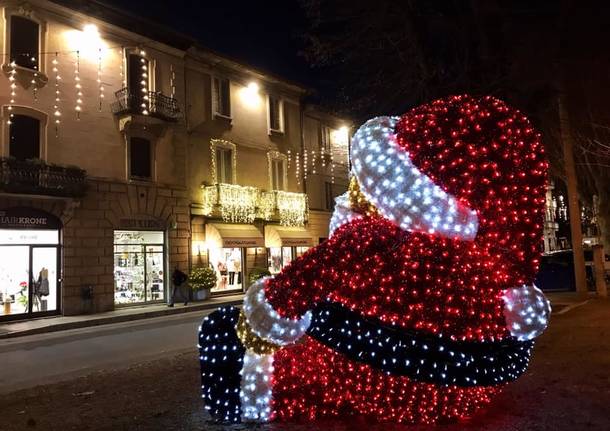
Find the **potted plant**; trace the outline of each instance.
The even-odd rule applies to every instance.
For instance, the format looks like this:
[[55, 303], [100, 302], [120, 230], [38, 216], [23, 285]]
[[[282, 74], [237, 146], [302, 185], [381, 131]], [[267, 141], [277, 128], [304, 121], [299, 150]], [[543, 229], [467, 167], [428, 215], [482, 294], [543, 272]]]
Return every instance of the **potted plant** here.
[[196, 267], [191, 270], [189, 277], [189, 285], [193, 291], [195, 300], [204, 300], [209, 298], [211, 289], [217, 284], [217, 277], [216, 273], [212, 268], [206, 267]]
[[271, 274], [269, 270], [265, 268], [255, 267], [249, 271], [248, 278], [250, 286], [252, 284], [259, 279], [266, 276], [270, 276]]

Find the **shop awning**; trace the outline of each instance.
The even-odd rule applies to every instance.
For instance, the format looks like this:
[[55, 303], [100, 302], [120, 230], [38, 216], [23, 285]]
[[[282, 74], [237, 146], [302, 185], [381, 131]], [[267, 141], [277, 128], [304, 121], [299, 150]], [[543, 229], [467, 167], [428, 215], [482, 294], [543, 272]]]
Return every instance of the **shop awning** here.
[[311, 247], [313, 243], [311, 235], [305, 228], [299, 227], [288, 227], [272, 225], [265, 225], [265, 247], [289, 247], [293, 246], [300, 247], [300, 246]]
[[263, 236], [256, 227], [252, 225], [232, 224], [224, 224], [208, 223], [206, 226], [206, 242], [209, 247], [228, 248], [251, 247], [264, 247], [264, 241]]

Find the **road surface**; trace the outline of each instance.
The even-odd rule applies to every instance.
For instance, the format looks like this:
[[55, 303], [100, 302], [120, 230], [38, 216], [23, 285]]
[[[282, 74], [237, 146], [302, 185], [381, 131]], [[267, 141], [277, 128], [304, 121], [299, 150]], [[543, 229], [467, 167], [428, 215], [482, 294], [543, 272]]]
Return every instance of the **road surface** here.
[[58, 382], [100, 370], [127, 368], [133, 364], [168, 357], [187, 352], [196, 352], [197, 328], [202, 318], [213, 310], [127, 322], [9, 339], [0, 340], [0, 394], [34, 386]]

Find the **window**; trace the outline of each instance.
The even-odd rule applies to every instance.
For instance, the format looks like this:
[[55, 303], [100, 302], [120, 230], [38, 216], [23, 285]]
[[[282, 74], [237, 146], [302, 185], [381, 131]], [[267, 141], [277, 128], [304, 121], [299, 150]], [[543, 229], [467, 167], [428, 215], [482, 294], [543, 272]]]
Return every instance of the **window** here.
[[328, 182], [325, 182], [325, 204], [326, 204], [325, 208], [330, 211], [333, 210], [334, 206], [334, 200], [335, 196], [333, 190], [333, 184]]
[[233, 157], [232, 150], [228, 148], [222, 148], [218, 147], [216, 150], [216, 162], [217, 182], [222, 183], [233, 184], [233, 170], [232, 159]]
[[[149, 60], [137, 54], [132, 53], [128, 55], [127, 65], [128, 75], [127, 82], [128, 88], [132, 96], [139, 98], [143, 97], [142, 88], [144, 88], [142, 82], [144, 78], [145, 87], [148, 91], [150, 89], [149, 80], [150, 72], [149, 68], [150, 64]], [[146, 76], [142, 75], [146, 72]]]
[[15, 62], [19, 66], [30, 69], [38, 69], [39, 59], [39, 24], [29, 19], [18, 16], [10, 16], [10, 60]]
[[148, 180], [152, 179], [152, 157], [151, 144], [148, 139], [135, 137], [130, 137], [130, 179]]
[[272, 190], [284, 190], [285, 184], [284, 185], [285, 167], [284, 160], [280, 159], [272, 159], [271, 164], [271, 174]]
[[320, 141], [319, 139], [320, 145], [320, 150], [329, 155], [331, 151], [331, 128], [324, 125], [320, 125], [319, 133]]
[[228, 79], [215, 77], [213, 80], [213, 108], [214, 114], [229, 118], [231, 117], [230, 98], [230, 83]]
[[282, 113], [283, 104], [282, 100], [278, 98], [273, 96], [269, 96], [269, 104], [268, 102], [269, 110], [269, 125], [270, 131], [279, 132], [283, 132], [283, 111]]
[[25, 115], [13, 114], [10, 120], [9, 137], [9, 155], [18, 160], [23, 160], [40, 158], [40, 122], [38, 119]]

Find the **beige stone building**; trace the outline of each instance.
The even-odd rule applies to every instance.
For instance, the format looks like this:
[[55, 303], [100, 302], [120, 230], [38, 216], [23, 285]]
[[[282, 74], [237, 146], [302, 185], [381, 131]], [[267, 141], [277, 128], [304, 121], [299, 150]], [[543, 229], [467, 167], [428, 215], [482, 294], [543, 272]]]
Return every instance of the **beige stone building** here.
[[[0, 175], [0, 320], [107, 311], [118, 307], [167, 301], [171, 288], [171, 273], [176, 267], [187, 273], [191, 267], [211, 265], [219, 276], [213, 294], [244, 291], [250, 273], [262, 268], [275, 272], [326, 236], [332, 196], [345, 190], [349, 123], [303, 106], [307, 89], [205, 50], [186, 37], [99, 6], [82, 13], [50, 1], [2, 1], [0, 21], [3, 83], [0, 87], [2, 127]], [[128, 29], [147, 29], [148, 34], [138, 34]]]

